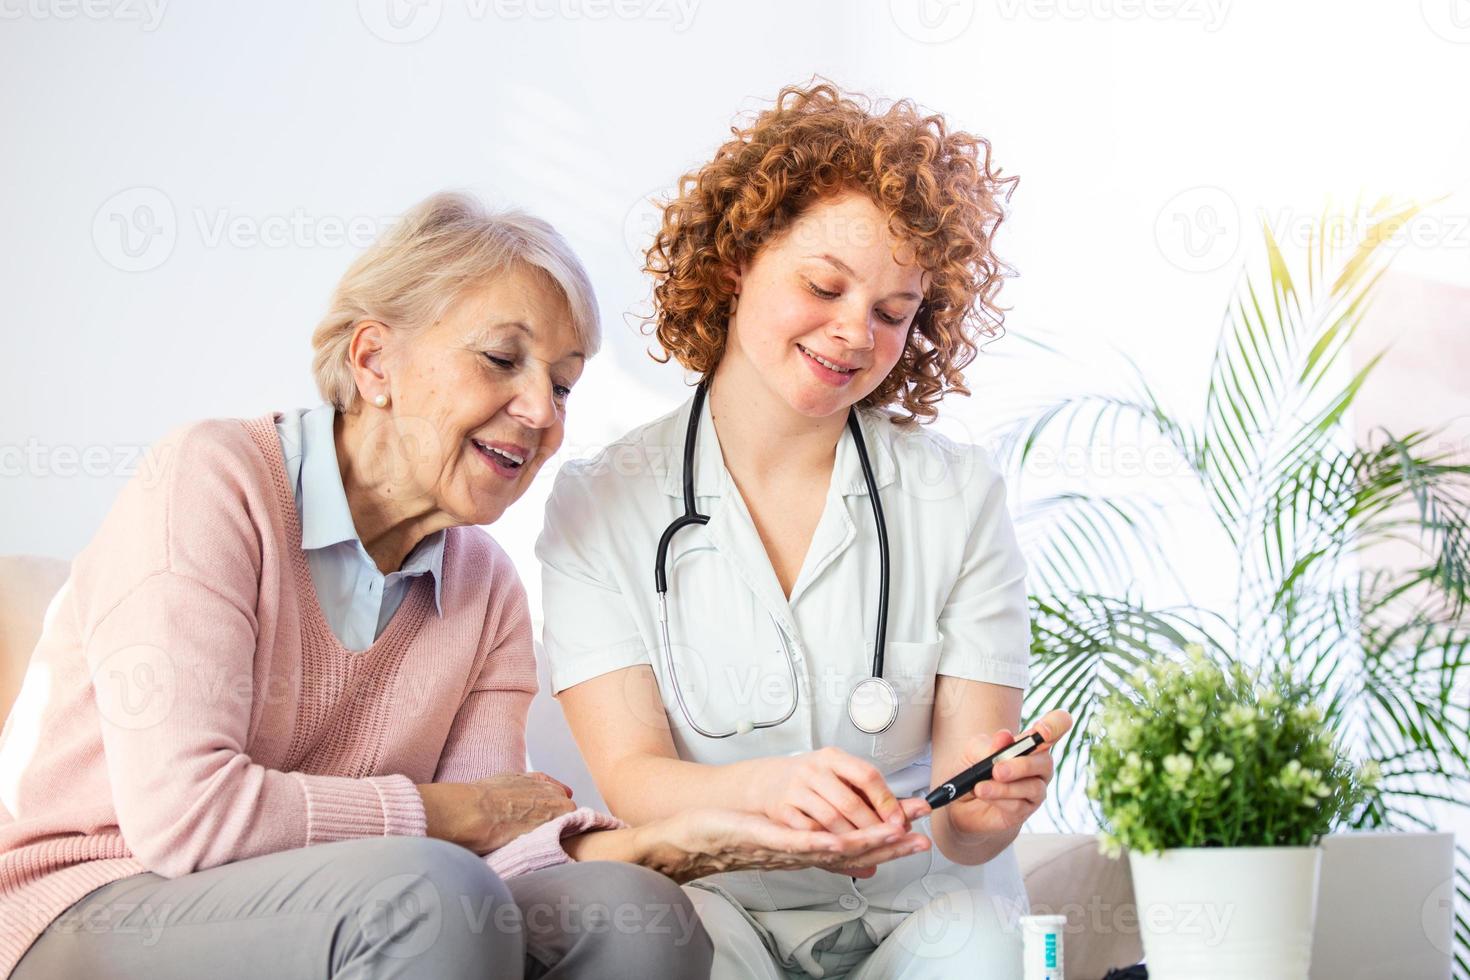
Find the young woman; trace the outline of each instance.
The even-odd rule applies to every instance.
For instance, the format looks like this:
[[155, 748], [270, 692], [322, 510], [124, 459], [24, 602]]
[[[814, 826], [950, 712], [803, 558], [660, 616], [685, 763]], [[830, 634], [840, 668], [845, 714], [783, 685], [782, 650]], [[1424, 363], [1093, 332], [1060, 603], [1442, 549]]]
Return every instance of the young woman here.
[[975, 337], [1001, 323], [994, 297], [1004, 270], [990, 247], [1013, 181], [992, 170], [988, 144], [902, 102], [877, 113], [827, 85], [789, 89], [681, 183], [648, 254], [661, 348], [700, 379], [695, 395], [679, 409], [632, 432], [592, 460], [562, 467], [539, 544], [552, 683], [611, 811], [634, 825], [707, 804], [763, 813], [794, 828], [840, 830], [891, 824], [892, 847], [861, 868], [729, 872], [687, 886], [715, 945], [715, 976], [1020, 977], [1019, 939], [1013, 917], [1027, 901], [1011, 842], [1043, 800], [1053, 771], [1049, 748], [1072, 724], [1063, 710], [1039, 720], [1046, 747], [998, 767], [995, 780], [932, 814], [917, 795], [1014, 740], [1028, 675], [1029, 625], [1023, 562], [1007, 514], [1003, 484], [983, 452], [921, 429], [947, 391], [966, 393], [960, 372], [976, 353]]

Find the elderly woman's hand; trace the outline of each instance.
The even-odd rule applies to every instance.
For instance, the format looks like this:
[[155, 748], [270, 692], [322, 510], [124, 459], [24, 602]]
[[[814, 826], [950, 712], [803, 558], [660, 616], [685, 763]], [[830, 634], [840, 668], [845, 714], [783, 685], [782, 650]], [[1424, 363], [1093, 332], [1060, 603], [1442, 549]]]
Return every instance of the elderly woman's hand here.
[[[813, 867], [858, 877], [871, 877], [876, 865], [930, 848], [927, 836], [886, 823], [838, 834], [790, 828], [761, 814], [721, 809], [691, 809], [635, 828], [591, 832], [567, 839], [563, 845], [576, 860], [624, 860], [650, 867], [681, 883], [713, 874], [739, 870], [790, 870]], [[906, 805], [922, 805], [922, 801], [905, 801]]]
[[546, 774], [533, 772], [524, 774], [510, 773], [487, 777], [472, 783], [419, 784], [418, 788], [424, 801], [428, 836], [452, 841], [481, 854], [487, 854], [541, 825], [576, 808], [570, 788]]

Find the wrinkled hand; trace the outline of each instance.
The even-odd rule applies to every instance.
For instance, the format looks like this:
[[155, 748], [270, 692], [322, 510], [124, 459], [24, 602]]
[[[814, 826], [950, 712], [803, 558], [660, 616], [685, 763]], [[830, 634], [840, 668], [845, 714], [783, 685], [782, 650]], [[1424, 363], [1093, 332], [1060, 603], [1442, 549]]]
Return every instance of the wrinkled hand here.
[[[1041, 733], [1045, 739], [1044, 744], [1027, 755], [997, 764], [990, 778], [946, 807], [947, 818], [955, 829], [968, 834], [983, 835], [1016, 832], [1044, 802], [1048, 786], [1054, 775], [1054, 761], [1050, 751], [1053, 744], [1071, 729], [1073, 720], [1068, 712], [1057, 709], [1047, 713], [1031, 730]], [[966, 744], [961, 763], [965, 769], [1017, 740], [1007, 729], [988, 735], [977, 735]]]
[[821, 830], [839, 834], [887, 823], [904, 830], [909, 829], [910, 818], [877, 769], [871, 763], [836, 748], [829, 747], [790, 757], [773, 757], [762, 760], [762, 768], [755, 785], [760, 796], [754, 809], [793, 829], [814, 831]]
[[[761, 814], [719, 809], [695, 809], [646, 824], [636, 829], [643, 839], [644, 863], [681, 883], [712, 874], [738, 870], [790, 870], [813, 867], [858, 877], [870, 877], [878, 864], [930, 848], [929, 837], [892, 824], [880, 823], [839, 834], [790, 827]], [[922, 800], [904, 801], [911, 814], [928, 809]]]
[[543, 824], [576, 808], [570, 788], [544, 773], [508, 773], [484, 778], [471, 783], [427, 784], [418, 787], [424, 802], [429, 835], [451, 840], [480, 854], [487, 854]]

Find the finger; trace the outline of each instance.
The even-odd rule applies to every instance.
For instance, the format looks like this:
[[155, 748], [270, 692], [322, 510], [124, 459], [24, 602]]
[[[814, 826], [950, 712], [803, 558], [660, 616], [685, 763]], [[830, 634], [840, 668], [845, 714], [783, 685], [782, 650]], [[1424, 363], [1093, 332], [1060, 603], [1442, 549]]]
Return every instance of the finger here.
[[1018, 800], [1029, 802], [1039, 806], [1044, 800], [1046, 792], [1046, 783], [1038, 777], [1004, 782], [987, 781], [976, 788], [975, 794], [978, 799], [989, 801]]
[[854, 867], [842, 867], [830, 869], [833, 872], [851, 877], [864, 879], [873, 877], [877, 871], [876, 866]]
[[877, 848], [900, 841], [905, 835], [903, 831], [889, 824], [883, 823], [837, 835], [838, 849], [846, 862], [854, 865], [867, 863], [848, 860]]
[[1054, 759], [1047, 753], [1038, 752], [997, 764], [992, 771], [992, 777], [997, 781], [1003, 782], [1035, 777], [1050, 781], [1054, 768]]
[[931, 844], [929, 838], [922, 834], [913, 833], [906, 835], [896, 842], [871, 849], [861, 854], [845, 858], [848, 867], [875, 867], [892, 860], [930, 849]]
[[1063, 709], [1054, 709], [1039, 719], [1031, 729], [1041, 734], [1046, 741], [1048, 747], [1070, 731], [1073, 725], [1073, 719], [1070, 713]]
[[794, 829], [812, 832], [823, 830], [822, 826], [816, 821], [807, 816], [790, 804], [780, 804], [776, 809], [776, 819], [786, 826]]
[[839, 775], [865, 798], [866, 805], [870, 806], [878, 820], [899, 824], [907, 828], [907, 820], [897, 799], [876, 767], [856, 757], [844, 755], [835, 768]]
[[546, 773], [533, 771], [526, 774], [530, 777], [549, 784], [559, 788], [569, 797], [573, 796], [573, 791], [570, 787]]
[[752, 843], [759, 847], [786, 854], [809, 858], [835, 854], [840, 844], [837, 836], [824, 831], [795, 830], [776, 824], [764, 824], [754, 832]]
[[832, 833], [841, 834], [857, 829], [823, 798], [814, 791], [808, 790], [796, 800], [794, 805], [807, 816], [814, 820], [822, 827]]
[[545, 803], [545, 807], [551, 816], [547, 818], [555, 817], [564, 815], [577, 809], [577, 805], [567, 798], [559, 795], [548, 799]]
[[976, 763], [1013, 743], [1015, 739], [1009, 729], [1003, 729], [990, 734], [981, 733], [974, 736], [966, 743], [964, 754], [967, 762], [971, 764]]
[[932, 808], [923, 797], [913, 797], [902, 800], [900, 804], [906, 820], [910, 823], [927, 816], [932, 812]]
[[883, 818], [872, 809], [866, 801], [835, 773], [829, 772], [817, 778], [814, 789], [835, 808], [855, 827], [861, 828], [884, 822]]

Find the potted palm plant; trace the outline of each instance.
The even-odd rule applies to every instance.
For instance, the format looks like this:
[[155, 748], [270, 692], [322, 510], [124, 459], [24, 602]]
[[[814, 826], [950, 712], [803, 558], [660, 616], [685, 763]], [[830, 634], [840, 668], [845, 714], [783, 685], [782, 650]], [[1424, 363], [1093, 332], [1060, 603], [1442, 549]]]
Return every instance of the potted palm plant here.
[[[1178, 501], [1146, 492], [1115, 493], [1081, 481], [1022, 506], [1016, 521], [1029, 546], [1034, 664], [1027, 711], [1064, 706], [1085, 730], [1104, 697], [1129, 690], [1135, 669], [1162, 660], [1183, 661], [1189, 644], [1198, 643], [1216, 660], [1236, 659], [1290, 676], [1311, 694], [1336, 742], [1379, 765], [1382, 779], [1368, 804], [1344, 819], [1341, 829], [1435, 830], [1434, 805], [1456, 809], [1470, 805], [1470, 698], [1470, 467], [1441, 449], [1436, 430], [1378, 434], [1370, 446], [1360, 443], [1347, 423], [1356, 398], [1382, 352], [1355, 368], [1348, 353], [1389, 262], [1395, 237], [1419, 208], [1378, 202], [1363, 210], [1362, 234], [1345, 239], [1334, 216], [1326, 214], [1302, 248], [1288, 256], [1266, 226], [1258, 268], [1247, 267], [1227, 305], [1201, 406], [1193, 413], [1163, 403], [1136, 367], [1122, 388], [1073, 396], [1027, 413], [1002, 434], [1001, 452], [1019, 489], [1034, 456], [1123, 438], [1168, 452], [1194, 498], [1186, 501], [1220, 529], [1235, 585], [1231, 602], [1151, 604], [1140, 593], [1137, 570], [1147, 563], [1177, 575], [1172, 557], [1202, 544], [1168, 532]], [[1079, 739], [1059, 752], [1051, 815], [1062, 827], [1072, 826], [1065, 806], [1085, 776], [1088, 742]], [[1470, 980], [1470, 925], [1461, 904], [1454, 923], [1454, 976]], [[1363, 550], [1389, 541], [1410, 557], [1388, 566], [1362, 559]], [[1455, 892], [1470, 897], [1470, 850], [1456, 846]]]
[[1354, 767], [1339, 751], [1310, 690], [1279, 673], [1265, 683], [1237, 661], [1217, 667], [1198, 644], [1190, 646], [1185, 663], [1163, 660], [1136, 669], [1127, 688], [1105, 696], [1088, 732], [1092, 777], [1086, 790], [1103, 815], [1102, 846], [1115, 856], [1127, 847], [1149, 975], [1156, 980], [1203, 980], [1263, 976], [1308, 980], [1323, 835], [1367, 804], [1378, 778], [1376, 763]]

